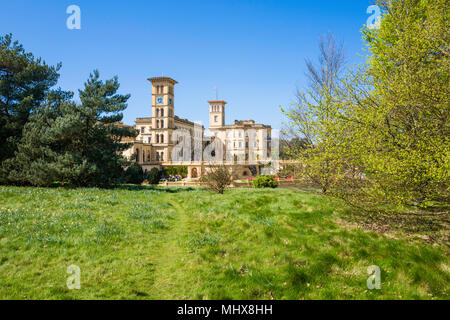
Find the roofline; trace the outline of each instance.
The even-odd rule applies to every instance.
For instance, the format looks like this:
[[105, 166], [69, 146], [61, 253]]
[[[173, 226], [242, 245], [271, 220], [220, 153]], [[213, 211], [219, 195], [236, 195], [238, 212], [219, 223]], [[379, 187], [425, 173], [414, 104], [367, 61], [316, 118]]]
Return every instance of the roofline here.
[[262, 128], [271, 128], [271, 125], [268, 125], [260, 123], [256, 123], [254, 124], [230, 124], [216, 127], [212, 127], [212, 129], [219, 129], [224, 128], [222, 129], [233, 128], [255, 127]]
[[175, 80], [169, 77], [164, 77], [160, 76], [162, 77], [153, 77], [146, 79], [149, 81], [153, 83], [154, 82], [163, 82], [167, 81], [173, 83], [171, 84], [175, 84], [179, 83]]
[[227, 104], [227, 102], [223, 100], [211, 100], [207, 102], [211, 104], [212, 103], [220, 103]]

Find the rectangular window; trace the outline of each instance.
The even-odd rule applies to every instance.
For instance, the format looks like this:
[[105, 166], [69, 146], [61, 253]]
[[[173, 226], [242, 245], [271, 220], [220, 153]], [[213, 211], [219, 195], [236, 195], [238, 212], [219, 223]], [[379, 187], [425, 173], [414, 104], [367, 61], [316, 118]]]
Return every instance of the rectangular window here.
[[145, 133], [145, 127], [141, 127], [141, 133]]

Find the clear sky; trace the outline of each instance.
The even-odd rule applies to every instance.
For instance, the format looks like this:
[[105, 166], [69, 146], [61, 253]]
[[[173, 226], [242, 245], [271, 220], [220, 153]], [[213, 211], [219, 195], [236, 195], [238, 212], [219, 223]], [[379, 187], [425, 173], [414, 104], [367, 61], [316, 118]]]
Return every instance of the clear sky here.
[[[349, 65], [360, 62], [363, 44], [360, 31], [370, 15], [366, 11], [372, 0], [297, 0], [293, 1], [275, 0], [211, 0], [191, 1], [161, 0], [124, 1], [88, 0], [0, 0], [0, 34], [11, 33], [30, 51], [50, 64], [62, 63], [61, 76], [59, 86], [66, 90], [77, 91], [83, 84], [92, 70], [98, 68], [103, 79], [117, 75], [121, 84], [120, 93], [131, 93], [128, 108], [125, 112], [124, 123], [133, 124], [136, 117], [151, 116], [150, 84], [146, 78], [163, 75], [171, 77], [179, 82], [175, 89], [175, 114], [193, 121], [201, 121], [208, 128], [208, 99], [215, 99], [214, 87], [218, 87], [219, 99], [227, 100], [226, 123], [236, 120], [251, 119], [279, 128], [283, 120], [278, 105], [287, 105], [293, 101], [296, 88], [305, 86], [305, 58], [315, 58], [317, 54], [317, 42], [320, 35], [331, 31], [340, 39], [345, 41]], [[66, 10], [69, 5], [78, 5], [81, 10], [81, 30], [69, 30], [66, 26], [67, 15]]]

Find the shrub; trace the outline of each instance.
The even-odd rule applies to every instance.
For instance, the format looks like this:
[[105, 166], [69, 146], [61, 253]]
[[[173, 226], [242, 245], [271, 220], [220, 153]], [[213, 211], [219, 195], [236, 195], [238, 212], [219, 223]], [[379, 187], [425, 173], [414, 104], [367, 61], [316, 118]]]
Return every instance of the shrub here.
[[162, 172], [157, 168], [152, 168], [148, 174], [148, 180], [149, 184], [154, 184], [152, 185], [158, 184], [161, 178], [162, 174]]
[[278, 186], [278, 182], [274, 180], [274, 176], [270, 175], [263, 175], [256, 177], [253, 181], [253, 187], [256, 188], [277, 188]]
[[220, 194], [223, 194], [225, 189], [233, 182], [234, 172], [232, 168], [227, 167], [224, 165], [210, 165], [208, 172], [205, 176], [201, 178], [201, 182], [202, 181], [206, 182], [207, 188], [212, 191], [217, 192]]
[[188, 173], [187, 168], [187, 166], [165, 166], [163, 169], [164, 176], [173, 176], [178, 175], [183, 177], [187, 177]]
[[140, 165], [135, 162], [133, 162], [126, 170], [124, 174], [124, 181], [125, 183], [134, 184], [141, 184], [144, 180], [144, 173]]

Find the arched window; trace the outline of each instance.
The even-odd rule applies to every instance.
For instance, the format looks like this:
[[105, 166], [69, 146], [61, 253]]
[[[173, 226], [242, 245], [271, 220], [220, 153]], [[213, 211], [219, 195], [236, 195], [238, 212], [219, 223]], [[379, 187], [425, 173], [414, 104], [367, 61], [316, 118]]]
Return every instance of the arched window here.
[[156, 138], [156, 143], [159, 143], [159, 136], [157, 133]]
[[159, 128], [160, 126], [159, 120], [157, 120], [156, 123], [156, 127]]
[[161, 134], [161, 143], [164, 143], [164, 136], [165, 135]]
[[161, 128], [164, 128], [164, 120], [161, 120]]
[[159, 153], [158, 151], [156, 154], [156, 161], [159, 161], [160, 158]]
[[164, 161], [164, 152], [161, 152], [161, 161]]
[[161, 117], [164, 117], [164, 109], [161, 109], [160, 114]]

